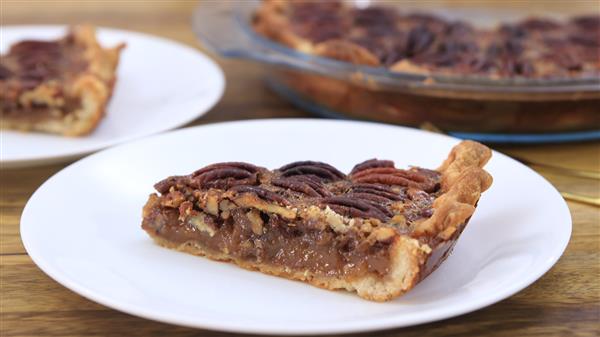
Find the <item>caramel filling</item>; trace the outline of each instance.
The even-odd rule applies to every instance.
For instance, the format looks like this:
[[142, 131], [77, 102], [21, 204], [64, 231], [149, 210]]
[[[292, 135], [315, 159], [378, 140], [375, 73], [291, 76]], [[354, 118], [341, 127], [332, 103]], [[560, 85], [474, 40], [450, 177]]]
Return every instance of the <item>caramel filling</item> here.
[[284, 267], [287, 272], [301, 272], [308, 271], [320, 276], [341, 276], [353, 278], [375, 273], [382, 276], [388, 272], [390, 265], [389, 242], [385, 242], [368, 240], [364, 233], [353, 231], [345, 233], [335, 233], [330, 227], [324, 230], [312, 228], [305, 223], [291, 223], [278, 215], [260, 212], [255, 209], [237, 208], [230, 211], [227, 219], [200, 213], [181, 221], [177, 209], [162, 207], [156, 204], [149, 209], [142, 226], [145, 230], [172, 243], [180, 244], [191, 243], [198, 245], [214, 254], [222, 253], [234, 259], [259, 263], [274, 267]]

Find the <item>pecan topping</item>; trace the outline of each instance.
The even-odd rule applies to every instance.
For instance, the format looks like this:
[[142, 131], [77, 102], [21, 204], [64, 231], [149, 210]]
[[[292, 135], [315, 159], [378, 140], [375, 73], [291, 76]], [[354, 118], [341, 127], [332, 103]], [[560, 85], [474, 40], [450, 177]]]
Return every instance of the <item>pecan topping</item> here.
[[194, 184], [201, 188], [207, 188], [228, 189], [233, 186], [242, 185], [256, 185], [258, 182], [258, 167], [250, 164], [238, 162], [230, 162], [228, 163], [221, 163], [210, 165], [197, 171], [192, 174], [191, 179]]
[[392, 216], [391, 212], [381, 205], [363, 200], [361, 200], [346, 196], [336, 196], [334, 197], [328, 197], [321, 200], [322, 204], [326, 205], [338, 213], [346, 216], [366, 218], [375, 218], [384, 221], [388, 219]]
[[389, 160], [370, 159], [356, 165], [355, 165], [350, 174], [351, 175], [355, 174], [361, 171], [372, 168], [383, 167], [394, 167], [394, 162]]
[[1, 64], [0, 65], [0, 80], [3, 80], [8, 78], [12, 76], [13, 74], [13, 72], [8, 68]]
[[159, 193], [164, 194], [168, 192], [171, 187], [175, 186], [179, 183], [186, 179], [186, 176], [172, 176], [162, 180], [154, 185], [155, 191], [156, 189]]
[[299, 161], [281, 167], [279, 170], [282, 174], [283, 177], [286, 177], [302, 175], [313, 175], [329, 182], [343, 179], [347, 176], [332, 166], [328, 164], [320, 162], [310, 161]]
[[[88, 62], [78, 54], [83, 49], [69, 39], [70, 35], [62, 39], [54, 41], [44, 41], [26, 40], [12, 45], [7, 55], [2, 55], [2, 61], [4, 68], [10, 63], [10, 72], [3, 72], [7, 75], [17, 77], [21, 82], [24, 89], [32, 89], [45, 80], [55, 79], [67, 76], [71, 73], [84, 70], [88, 66]], [[11, 61], [5, 63], [5, 59], [10, 59]]]
[[355, 173], [351, 175], [351, 181], [359, 183], [376, 183], [390, 185], [398, 185], [408, 187], [413, 187], [421, 189], [428, 192], [432, 192], [437, 188], [438, 184], [425, 176], [417, 170], [403, 170], [392, 167], [376, 167], [363, 170]]
[[584, 29], [597, 32], [600, 27], [600, 16], [595, 16], [589, 15], [591, 16], [582, 16], [573, 18], [571, 21], [575, 24], [583, 28]]
[[293, 3], [294, 9], [291, 13], [293, 17], [292, 21], [295, 31], [304, 36], [310, 37], [311, 40], [318, 42], [330, 39], [340, 38], [343, 34], [345, 29], [344, 21], [338, 10], [341, 6], [336, 2], [324, 2], [316, 3], [308, 1], [306, 2]]
[[406, 49], [406, 53], [409, 57], [418, 55], [426, 51], [433, 43], [435, 39], [434, 33], [425, 25], [418, 25], [409, 31], [408, 35], [408, 39]]
[[284, 188], [313, 197], [323, 197], [331, 195], [331, 191], [330, 193], [321, 182], [319, 178], [313, 175], [299, 175], [297, 176], [281, 177], [273, 179], [272, 182], [273, 185]]
[[258, 186], [251, 186], [238, 185], [229, 189], [238, 193], [249, 193], [253, 194], [266, 201], [278, 203], [284, 205], [289, 205], [290, 203], [284, 198], [278, 194]]
[[555, 29], [560, 28], [560, 24], [550, 19], [534, 18], [529, 18], [524, 21], [518, 24], [522, 28], [526, 30], [538, 30], [543, 31]]
[[[299, 210], [293, 206], [298, 204], [314, 206], [320, 212], [325, 207], [342, 220], [344, 216], [369, 219], [373, 221], [394, 221], [400, 225], [413, 222], [432, 215], [432, 203], [435, 198], [433, 194], [440, 187], [440, 175], [437, 171], [418, 168], [412, 168], [407, 170], [397, 169], [392, 161], [372, 159], [356, 165], [348, 177], [330, 165], [321, 162], [305, 161], [291, 163], [271, 172], [253, 165], [244, 163], [221, 163], [208, 166], [199, 170], [188, 176], [173, 176], [158, 183], [155, 188], [164, 194], [161, 205], [172, 208], [179, 206], [180, 210], [191, 211], [190, 204], [187, 200], [198, 199], [196, 206], [206, 214], [229, 219], [236, 208], [248, 209], [276, 215], [280, 218], [291, 220], [296, 218]], [[250, 215], [253, 219], [256, 233], [260, 232], [256, 215], [262, 214], [254, 212]]]
[[400, 201], [405, 199], [405, 195], [394, 192], [390, 187], [383, 185], [375, 184], [360, 183], [352, 185], [351, 190], [354, 193], [358, 193], [369, 194], [385, 198], [391, 201]]
[[374, 202], [374, 203], [383, 204], [388, 204], [390, 201], [390, 199], [378, 195], [367, 193], [362, 193], [358, 192], [360, 193], [348, 193], [344, 195], [351, 198], [357, 199]]

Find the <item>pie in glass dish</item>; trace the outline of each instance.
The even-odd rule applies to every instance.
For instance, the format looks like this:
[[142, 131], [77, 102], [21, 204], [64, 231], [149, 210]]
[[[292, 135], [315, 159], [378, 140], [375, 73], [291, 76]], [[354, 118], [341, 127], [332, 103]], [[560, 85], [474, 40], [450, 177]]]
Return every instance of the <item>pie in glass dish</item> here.
[[[596, 113], [600, 98], [600, 15], [591, 3], [576, 11], [560, 10], [532, 9], [512, 8], [509, 19], [499, 10], [506, 6], [475, 1], [461, 6], [470, 11], [460, 13], [453, 4], [441, 5], [434, 10], [430, 6], [390, 1], [319, 1], [259, 0], [248, 11], [248, 28], [255, 39], [270, 55], [282, 55], [269, 70], [267, 82], [274, 91], [298, 106], [321, 116], [351, 118], [419, 127], [429, 123], [447, 132], [469, 132], [469, 137], [485, 139], [494, 134], [503, 135], [500, 139], [513, 140], [513, 135], [522, 134], [538, 141], [547, 137], [579, 136], [581, 131], [598, 131], [600, 124], [600, 114]], [[291, 65], [282, 68], [279, 63]]]
[[600, 75], [600, 15], [576, 16], [564, 22], [542, 17], [531, 17], [515, 22], [501, 22], [494, 28], [477, 27], [465, 21], [453, 21], [425, 12], [405, 13], [385, 2], [364, 8], [352, 6], [343, 1], [314, 1], [264, 0], [256, 11], [252, 23], [255, 31], [263, 36], [302, 52], [361, 65], [387, 68], [392, 71], [428, 74], [478, 75], [493, 78], [558, 78]]
[[26, 40], [12, 45], [6, 54], [2, 55], [0, 63], [0, 124], [2, 128], [50, 133], [68, 136], [83, 136], [93, 131], [103, 117], [116, 80], [116, 70], [120, 54], [125, 44], [120, 44], [113, 48], [103, 48], [97, 41], [94, 27], [87, 25], [71, 27], [65, 37], [52, 41]]
[[413, 167], [405, 170], [396, 168], [392, 161], [373, 159], [357, 164], [348, 175], [323, 162], [299, 161], [272, 170], [242, 162], [217, 163], [202, 168], [189, 175], [168, 177], [155, 185], [156, 193], [151, 194], [143, 209], [142, 228], [161, 246], [222, 261], [227, 261], [247, 269], [305, 282], [327, 289], [343, 289], [356, 292], [360, 297], [375, 301], [387, 301], [407, 292], [439, 266], [446, 258], [474, 212], [481, 194], [490, 187], [493, 178], [482, 168], [491, 157], [491, 151], [483, 145], [470, 141], [463, 141], [452, 149], [447, 159], [435, 170]]

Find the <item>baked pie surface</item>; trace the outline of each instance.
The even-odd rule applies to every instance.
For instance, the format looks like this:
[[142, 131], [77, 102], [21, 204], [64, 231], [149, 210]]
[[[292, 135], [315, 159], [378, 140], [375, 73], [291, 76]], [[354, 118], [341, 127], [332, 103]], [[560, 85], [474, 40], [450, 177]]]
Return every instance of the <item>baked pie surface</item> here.
[[369, 300], [382, 301], [389, 300], [408, 291], [429, 274], [446, 258], [474, 211], [480, 196], [491, 184], [493, 178], [482, 168], [491, 156], [491, 151], [479, 143], [463, 141], [453, 149], [448, 157], [436, 171], [413, 167], [407, 170], [396, 169], [392, 161], [372, 159], [359, 164], [347, 175], [324, 163], [308, 161], [291, 163], [273, 171], [247, 163], [232, 162], [209, 165], [189, 175], [170, 177], [154, 185], [158, 193], [151, 194], [143, 210], [142, 228], [160, 245], [213, 259], [232, 262], [242, 267], [305, 282], [328, 289], [345, 289]]
[[362, 65], [385, 67], [391, 70], [427, 74], [432, 73], [462, 75], [478, 75], [493, 78], [508, 78], [517, 77], [538, 78], [591, 77], [600, 75], [600, 15], [576, 17], [564, 22], [543, 18], [532, 17], [515, 23], [504, 23], [493, 29], [477, 28], [463, 21], [450, 21], [428, 14], [406, 14], [384, 6], [370, 6], [366, 8], [354, 8], [340, 1], [264, 0], [254, 15], [252, 25], [259, 34], [302, 52]]
[[105, 108], [111, 96], [116, 78], [116, 69], [123, 44], [105, 49], [97, 43], [94, 27], [85, 25], [72, 27], [66, 36], [57, 40], [49, 41], [25, 40], [12, 45], [7, 54], [3, 55], [0, 64], [0, 119], [2, 128], [26, 131], [35, 131], [59, 134], [67, 136], [80, 136], [90, 133], [97, 126], [104, 114]]

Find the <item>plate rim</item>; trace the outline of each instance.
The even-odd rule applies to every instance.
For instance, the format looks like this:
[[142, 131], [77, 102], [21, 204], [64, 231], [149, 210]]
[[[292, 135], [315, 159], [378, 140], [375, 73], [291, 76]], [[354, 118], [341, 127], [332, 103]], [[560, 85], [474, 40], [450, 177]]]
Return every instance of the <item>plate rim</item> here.
[[[569, 220], [563, 223], [565, 234], [559, 241], [560, 245], [556, 246], [556, 253], [551, 259], [547, 259], [544, 265], [525, 282], [502, 289], [474, 305], [470, 302], [463, 304], [459, 309], [445, 310], [438, 310], [426, 317], [421, 317], [399, 324], [393, 320], [396, 316], [359, 320], [355, 322], [345, 321], [340, 324], [320, 324], [311, 323], [309, 327], [299, 330], [295, 327], [291, 328], [280, 326], [276, 328], [263, 328], [259, 325], [248, 327], [247, 322], [237, 323], [233, 320], [225, 324], [220, 321], [215, 323], [208, 319], [202, 320], [201, 316], [193, 322], [185, 319], [180, 319], [174, 314], [157, 313], [153, 310], [148, 310], [138, 305], [123, 304], [123, 301], [114, 300], [104, 294], [98, 294], [63, 275], [46, 260], [28, 241], [27, 237], [30, 230], [22, 219], [27, 219], [32, 203], [41, 191], [57, 176], [84, 164], [88, 161], [107, 152], [112, 151], [154, 138], [165, 137], [170, 137], [174, 134], [199, 132], [197, 130], [209, 127], [220, 127], [224, 125], [272, 123], [312, 122], [333, 124], [344, 123], [369, 125], [377, 127], [390, 128], [398, 128], [405, 132], [425, 133], [435, 137], [443, 137], [452, 142], [460, 141], [460, 139], [427, 131], [400, 126], [388, 125], [374, 122], [329, 120], [309, 118], [270, 118], [264, 119], [220, 122], [179, 129], [138, 139], [134, 141], [104, 149], [75, 162], [60, 170], [45, 181], [32, 195], [23, 210], [20, 223], [20, 236], [26, 250], [33, 262], [45, 273], [58, 283], [77, 294], [115, 310], [139, 317], [169, 324], [174, 324], [190, 328], [239, 333], [249, 333], [265, 335], [307, 335], [366, 332], [414, 326], [459, 316], [481, 309], [510, 297], [518, 292], [523, 290], [538, 280], [554, 266], [564, 253], [572, 235], [572, 217], [566, 202], [562, 198], [561, 208]], [[520, 166], [541, 179], [560, 197], [558, 190], [542, 176], [530, 168], [502, 153], [493, 150], [494, 156], [506, 158], [515, 165]]]
[[[226, 88], [227, 81], [223, 70], [217, 62], [206, 53], [190, 44], [186, 44], [176, 40], [143, 32], [103, 26], [94, 26], [98, 33], [121, 34], [151, 40], [184, 50], [189, 53], [199, 55], [207, 66], [213, 68], [219, 80], [210, 87], [214, 87], [214, 97], [205, 110], [194, 110], [195, 114], [190, 114], [176, 123], [165, 128], [161, 127], [155, 130], [135, 135], [124, 135], [120, 140], [116, 141], [110, 139], [88, 145], [84, 145], [78, 150], [54, 155], [30, 156], [25, 158], [9, 159], [5, 159], [0, 151], [0, 168], [7, 169], [30, 167], [60, 163], [79, 158], [92, 153], [114, 146], [130, 142], [139, 139], [173, 130], [182, 127], [203, 116], [216, 106], [223, 96]], [[65, 30], [72, 25], [64, 24], [16, 24], [14, 25], [3, 25], [0, 29], [0, 35], [4, 36], [8, 31], [29, 30]], [[5, 129], [0, 131], [0, 143], [2, 143], [5, 132], [10, 132], [23, 133], [19, 131]]]

